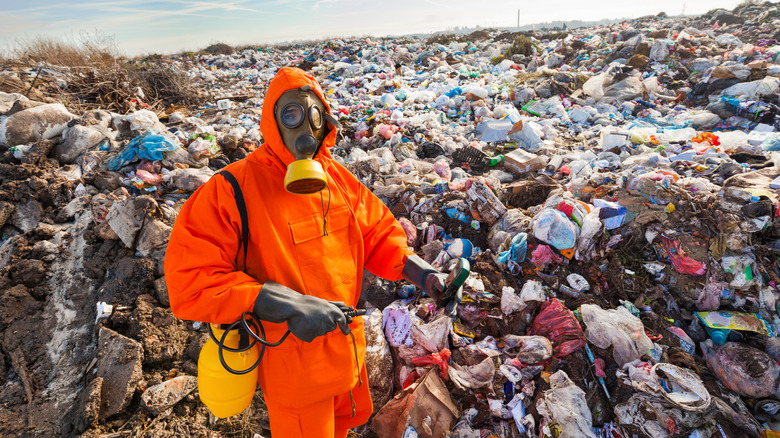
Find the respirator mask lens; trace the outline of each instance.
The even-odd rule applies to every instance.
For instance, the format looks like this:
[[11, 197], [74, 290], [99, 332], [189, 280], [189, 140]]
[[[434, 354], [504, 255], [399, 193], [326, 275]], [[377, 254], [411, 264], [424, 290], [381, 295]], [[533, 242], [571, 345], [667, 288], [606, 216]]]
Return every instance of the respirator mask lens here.
[[289, 103], [283, 107], [281, 114], [281, 121], [284, 126], [291, 129], [296, 128], [302, 124], [304, 117], [304, 109], [300, 104], [296, 103]]
[[318, 130], [322, 128], [324, 121], [320, 108], [316, 106], [312, 106], [309, 110], [309, 118], [311, 126], [314, 130]]

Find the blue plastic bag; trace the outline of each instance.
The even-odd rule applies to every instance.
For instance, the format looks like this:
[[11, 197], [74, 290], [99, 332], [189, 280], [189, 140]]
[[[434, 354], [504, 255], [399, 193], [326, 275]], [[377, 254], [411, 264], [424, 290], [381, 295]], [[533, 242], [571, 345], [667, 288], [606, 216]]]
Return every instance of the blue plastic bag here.
[[171, 139], [154, 131], [148, 131], [136, 137], [116, 156], [108, 161], [106, 166], [108, 170], [115, 171], [139, 158], [155, 161], [164, 159], [163, 152], [176, 150], [179, 146]]
[[780, 151], [780, 134], [776, 133], [772, 133], [766, 137], [764, 141], [760, 146], [764, 151], [771, 152]]
[[527, 253], [527, 233], [521, 232], [513, 237], [509, 250], [499, 253], [498, 257], [498, 261], [505, 264], [510, 258], [517, 263], [522, 263], [525, 261]]
[[603, 222], [606, 229], [611, 230], [619, 227], [623, 225], [627, 211], [627, 208], [615, 202], [611, 202], [600, 199], [594, 199], [594, 206], [599, 207], [599, 219]]

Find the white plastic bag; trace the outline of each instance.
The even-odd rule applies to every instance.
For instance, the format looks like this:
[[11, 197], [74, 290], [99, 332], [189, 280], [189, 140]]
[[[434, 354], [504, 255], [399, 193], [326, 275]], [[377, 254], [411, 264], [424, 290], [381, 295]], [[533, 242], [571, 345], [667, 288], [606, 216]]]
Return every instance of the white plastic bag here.
[[564, 213], [551, 208], [546, 208], [536, 215], [533, 224], [533, 233], [536, 238], [560, 250], [572, 249], [576, 244], [579, 233], [579, 228], [566, 217]]
[[597, 237], [601, 235], [605, 226], [599, 218], [599, 208], [594, 208], [591, 212], [586, 215], [582, 225], [581, 231], [577, 241], [577, 245], [575, 253], [575, 259], [582, 261], [589, 261], [591, 257], [591, 252], [596, 242]]
[[603, 98], [604, 96], [603, 86], [605, 78], [604, 74], [600, 74], [590, 78], [583, 86], [583, 92], [591, 96], [597, 101]]
[[620, 366], [639, 358], [649, 350], [653, 348], [653, 343], [646, 335], [641, 320], [633, 315], [625, 307], [609, 310], [603, 309], [596, 305], [584, 304], [581, 308], [582, 317], [586, 327], [585, 334], [589, 342], [598, 347], [604, 349], [613, 346], [613, 358]]
[[[545, 429], [554, 423], [558, 424], [561, 430], [561, 436], [570, 437], [596, 438], [592, 429], [592, 416], [585, 399], [585, 393], [570, 380], [568, 376], [562, 369], [550, 376], [550, 390], [544, 392], [542, 396], [537, 402], [537, 410], [544, 418]], [[542, 431], [547, 436], [552, 436], [551, 431]]]
[[662, 41], [655, 41], [652, 46], [650, 52], [650, 57], [649, 55], [650, 60], [657, 61], [663, 61], [669, 54], [669, 50], [666, 44]]

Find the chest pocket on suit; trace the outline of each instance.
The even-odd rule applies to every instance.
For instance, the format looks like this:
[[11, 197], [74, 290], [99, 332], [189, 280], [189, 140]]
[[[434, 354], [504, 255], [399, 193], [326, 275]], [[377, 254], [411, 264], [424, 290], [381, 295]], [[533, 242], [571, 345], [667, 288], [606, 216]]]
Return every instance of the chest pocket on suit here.
[[322, 213], [317, 213], [298, 219], [289, 222], [301, 274], [307, 289], [307, 293], [329, 300], [342, 300], [335, 292], [329, 293], [336, 287], [347, 280], [355, 277], [357, 273], [355, 258], [350, 241], [350, 229], [353, 225], [350, 211], [347, 206], [343, 205], [327, 213], [327, 236], [323, 232], [323, 218]]

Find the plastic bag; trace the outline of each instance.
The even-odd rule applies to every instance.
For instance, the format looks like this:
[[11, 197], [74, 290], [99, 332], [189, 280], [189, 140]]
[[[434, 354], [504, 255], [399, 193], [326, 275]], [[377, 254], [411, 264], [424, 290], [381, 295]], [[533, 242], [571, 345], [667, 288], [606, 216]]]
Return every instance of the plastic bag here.
[[392, 397], [394, 384], [394, 365], [391, 351], [383, 332], [382, 325], [383, 316], [382, 311], [372, 306], [370, 302], [366, 302], [367, 313], [363, 318], [366, 343], [366, 350], [365, 359], [367, 375], [372, 398], [376, 404], [383, 405]]
[[473, 389], [487, 386], [491, 384], [495, 375], [496, 369], [492, 358], [488, 357], [476, 365], [468, 366], [462, 366], [453, 362], [449, 369], [449, 376], [454, 384], [462, 390]]
[[558, 263], [562, 263], [564, 259], [555, 254], [549, 246], [545, 245], [539, 245], [533, 250], [531, 260], [534, 265], [540, 270], [544, 270], [550, 263], [554, 262]]
[[728, 342], [718, 347], [709, 339], [700, 344], [708, 366], [724, 385], [731, 390], [741, 395], [753, 398], [762, 398], [767, 397], [774, 393], [780, 374], [780, 366], [765, 352], [743, 344]]
[[662, 41], [659, 40], [654, 42], [651, 48], [650, 53], [649, 59], [655, 61], [663, 61], [670, 53], [668, 48], [666, 44]]
[[400, 127], [396, 125], [381, 124], [374, 129], [374, 134], [379, 135], [388, 140], [397, 132], [400, 130]]
[[590, 261], [592, 250], [596, 243], [598, 237], [603, 233], [604, 225], [600, 220], [601, 210], [599, 209], [594, 209], [584, 218], [580, 234], [578, 238], [575, 254], [575, 259], [582, 261]]
[[520, 336], [519, 335], [506, 335], [501, 338], [501, 344], [509, 354], [516, 354], [516, 358], [523, 364], [531, 365], [542, 362], [550, 358], [553, 352], [553, 346], [550, 340], [542, 336]]
[[527, 233], [519, 233], [512, 238], [509, 250], [502, 252], [498, 254], [498, 263], [507, 263], [511, 260], [519, 264], [525, 261], [527, 254]]
[[91, 208], [93, 219], [97, 224], [101, 224], [106, 221], [106, 217], [115, 201], [121, 201], [127, 199], [130, 195], [126, 188], [121, 187], [108, 194], [98, 194], [92, 197], [91, 202]]
[[418, 235], [417, 234], [417, 229], [406, 217], [402, 217], [398, 219], [398, 221], [403, 229], [407, 237], [407, 244], [410, 248], [414, 248], [416, 245]]
[[553, 298], [542, 304], [542, 308], [539, 314], [534, 320], [528, 334], [534, 336], [542, 336], [551, 340], [553, 344], [556, 357], [562, 357], [570, 354], [586, 345], [585, 336], [578, 321], [571, 311], [564, 306], [559, 300]]
[[390, 347], [399, 347], [402, 345], [410, 346], [414, 344], [411, 338], [411, 317], [406, 304], [402, 301], [396, 301], [383, 309], [383, 325], [385, 336]]
[[155, 161], [164, 159], [163, 152], [176, 150], [180, 147], [171, 139], [154, 131], [149, 131], [136, 137], [116, 156], [107, 162], [106, 167], [109, 170], [115, 171], [135, 160], [139, 157], [145, 159]]
[[529, 151], [535, 151], [544, 146], [542, 138], [543, 136], [542, 127], [538, 124], [532, 121], [522, 120], [522, 127], [519, 131], [513, 132], [510, 129], [509, 139], [518, 143], [518, 146]]
[[754, 284], [758, 282], [758, 277], [754, 275], [753, 268], [754, 260], [748, 255], [741, 255], [737, 256], [724, 256], [721, 260], [721, 266], [724, 272], [733, 275], [733, 279], [729, 284], [736, 289], [745, 290], [750, 288]]
[[765, 139], [760, 145], [763, 150], [769, 152], [775, 152], [780, 151], [780, 133], [773, 133], [768, 135]]
[[629, 77], [623, 80], [604, 87], [604, 96], [609, 98], [619, 100], [617, 101], [631, 100], [642, 96], [645, 90], [641, 80], [639, 77]]
[[564, 213], [558, 210], [550, 208], [546, 208], [536, 215], [533, 224], [533, 233], [536, 238], [562, 251], [567, 250], [571, 250], [576, 244], [579, 233], [579, 228], [573, 223], [568, 218]]
[[605, 78], [605, 74], [600, 74], [590, 78], [583, 86], [583, 92], [593, 97], [596, 101], [601, 100], [604, 96], [603, 86]]
[[434, 172], [440, 176], [444, 180], [449, 182], [452, 178], [452, 174], [450, 168], [449, 162], [446, 160], [439, 160], [434, 163], [433, 168]]
[[780, 88], [780, 79], [768, 76], [763, 79], [749, 82], [738, 83], [722, 91], [723, 95], [738, 96], [745, 96], [754, 97], [769, 96], [777, 93]]
[[521, 301], [519, 296], [515, 293], [515, 289], [511, 287], [502, 287], [501, 304], [501, 309], [503, 314], [508, 315], [517, 312], [521, 311], [527, 306]]
[[[550, 390], [544, 392], [542, 396], [537, 402], [537, 410], [544, 418], [544, 426], [548, 427], [553, 424], [557, 424], [560, 428], [562, 437], [580, 437], [595, 438], [592, 427], [592, 416], [586, 400], [584, 391], [574, 384], [562, 369], [550, 376]], [[545, 436], [554, 436], [551, 432], [543, 432]]]
[[707, 268], [705, 264], [689, 257], [685, 253], [681, 248], [679, 240], [672, 240], [662, 235], [662, 245], [668, 255], [671, 262], [676, 271], [680, 273], [699, 276], [704, 274]]
[[153, 186], [155, 186], [163, 182], [163, 176], [159, 174], [149, 172], [145, 170], [141, 169], [136, 169], [135, 176], [140, 179], [144, 183]]
[[716, 43], [721, 46], [731, 46], [740, 47], [744, 45], [739, 38], [731, 34], [725, 33], [718, 35], [715, 39]]
[[124, 116], [124, 120], [130, 123], [130, 129], [133, 131], [141, 131], [153, 128], [155, 125], [159, 124], [159, 120], [156, 114], [149, 110], [139, 110], [131, 114]]
[[432, 353], [428, 355], [413, 358], [412, 363], [417, 366], [436, 365], [439, 369], [439, 375], [444, 381], [448, 380], [448, 370], [449, 366], [448, 363], [451, 356], [451, 351], [446, 348], [437, 353]]
[[638, 359], [649, 350], [653, 348], [653, 342], [645, 335], [644, 327], [640, 319], [630, 313], [625, 307], [609, 310], [603, 309], [596, 305], [584, 304], [581, 308], [582, 318], [586, 328], [585, 334], [589, 342], [602, 349], [613, 347], [613, 359], [621, 366], [627, 363]]
[[502, 312], [507, 315], [524, 310], [528, 305], [528, 303], [533, 301], [540, 302], [545, 300], [545, 295], [540, 282], [533, 280], [529, 280], [524, 284], [519, 297], [515, 292], [514, 288], [508, 287], [504, 287], [502, 291], [501, 306]]
[[575, 290], [580, 292], [589, 290], [590, 286], [588, 282], [584, 277], [580, 275], [575, 273], [571, 273], [566, 277], [569, 285]]
[[190, 168], [184, 169], [176, 169], [171, 172], [171, 179], [175, 187], [186, 192], [193, 192], [208, 181], [213, 176], [215, 172], [207, 167], [197, 169]]
[[428, 351], [432, 353], [438, 352], [444, 349], [448, 346], [448, 339], [452, 326], [452, 320], [448, 317], [442, 314], [439, 318], [428, 323], [424, 323], [422, 319], [418, 318], [416, 315], [412, 315], [411, 338], [414, 344], [421, 346]]
[[188, 151], [195, 159], [199, 159], [205, 157], [210, 157], [218, 153], [219, 149], [215, 141], [211, 141], [207, 139], [199, 137], [195, 139], [190, 143], [188, 147]]
[[689, 370], [667, 363], [660, 363], [653, 365], [638, 360], [626, 364], [617, 372], [617, 376], [623, 383], [636, 389], [665, 399], [686, 411], [698, 412], [706, 410], [711, 405], [711, 396], [698, 376]]

